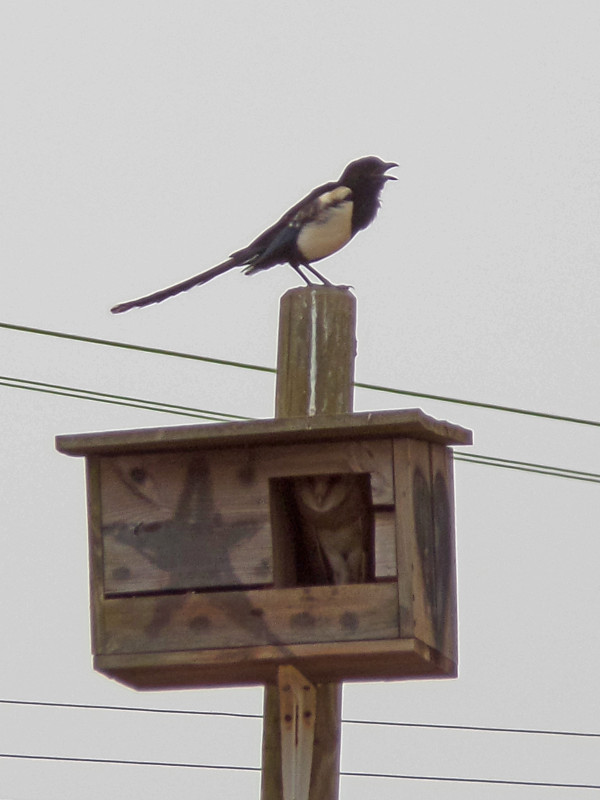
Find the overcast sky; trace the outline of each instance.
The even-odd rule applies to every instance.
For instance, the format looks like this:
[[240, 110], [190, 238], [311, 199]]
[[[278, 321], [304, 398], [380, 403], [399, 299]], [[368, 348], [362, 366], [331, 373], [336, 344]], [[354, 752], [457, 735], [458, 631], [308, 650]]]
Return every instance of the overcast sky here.
[[[113, 317], [111, 305], [161, 288], [211, 266], [245, 244], [318, 183], [336, 178], [351, 159], [371, 153], [398, 162], [398, 182], [387, 184], [376, 224], [318, 267], [333, 281], [353, 285], [358, 304], [358, 381], [593, 420], [600, 419], [599, 337], [600, 257], [600, 5], [596, 0], [289, 2], [0, 1], [1, 163], [1, 322], [274, 366], [279, 296], [299, 281], [285, 265], [248, 279], [236, 271], [163, 304]], [[460, 462], [456, 466], [460, 663], [459, 680], [346, 685], [343, 716], [352, 719], [600, 733], [598, 484]], [[261, 688], [138, 694], [92, 671], [90, 654], [86, 517], [82, 461], [55, 452], [55, 434], [182, 424], [182, 417], [1, 386], [0, 700], [261, 713]], [[259, 767], [261, 721], [2, 704], [0, 708], [0, 753]], [[273, 376], [0, 328], [1, 375], [257, 417], [273, 415]], [[343, 771], [600, 785], [600, 738], [348, 725], [343, 729]], [[0, 759], [1, 800], [64, 800], [126, 798], [258, 797], [259, 773]], [[598, 428], [360, 390], [356, 410], [413, 407], [473, 429], [477, 454], [600, 473]], [[591, 796], [587, 790], [342, 777], [343, 800], [369, 798], [562, 800]]]

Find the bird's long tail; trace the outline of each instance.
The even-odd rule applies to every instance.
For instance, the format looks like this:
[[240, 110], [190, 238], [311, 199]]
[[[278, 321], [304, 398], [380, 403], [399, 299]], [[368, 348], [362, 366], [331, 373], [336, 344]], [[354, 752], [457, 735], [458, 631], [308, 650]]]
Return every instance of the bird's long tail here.
[[116, 314], [125, 312], [135, 307], [143, 307], [151, 304], [158, 303], [172, 296], [207, 282], [232, 268], [240, 265], [239, 259], [232, 257], [208, 270], [177, 284], [137, 299], [119, 304], [111, 308], [111, 312]]

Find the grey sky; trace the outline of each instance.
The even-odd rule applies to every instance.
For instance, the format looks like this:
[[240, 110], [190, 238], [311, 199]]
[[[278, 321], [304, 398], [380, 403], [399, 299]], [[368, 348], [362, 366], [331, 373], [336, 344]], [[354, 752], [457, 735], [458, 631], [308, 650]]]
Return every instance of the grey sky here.
[[[244, 245], [316, 184], [336, 178], [351, 159], [370, 153], [399, 163], [375, 224], [319, 267], [332, 281], [353, 285], [358, 301], [357, 380], [599, 420], [600, 5], [594, 1], [316, 2], [42, 2], [0, 2], [2, 321], [267, 365], [274, 365], [279, 298], [297, 279], [290, 267], [278, 267], [249, 279], [235, 271], [161, 305], [112, 318], [111, 305], [169, 285], [211, 266]], [[461, 677], [455, 681], [354, 685], [345, 688], [346, 718], [598, 732], [598, 485], [462, 463], [456, 465]], [[177, 417], [2, 387], [0, 618], [0, 699], [250, 712], [261, 712], [261, 689], [137, 694], [91, 671], [83, 463], [54, 452], [56, 433], [181, 424]], [[0, 752], [258, 766], [260, 722], [0, 705]], [[271, 376], [0, 330], [3, 375], [260, 417], [274, 413]], [[342, 769], [357, 771], [600, 784], [598, 739], [349, 726], [344, 729]], [[256, 773], [0, 760], [1, 800], [259, 796]], [[358, 391], [356, 410], [413, 406], [475, 430], [474, 452], [599, 473], [598, 432], [593, 428]], [[588, 795], [583, 791], [344, 778], [343, 799], [570, 798]]]

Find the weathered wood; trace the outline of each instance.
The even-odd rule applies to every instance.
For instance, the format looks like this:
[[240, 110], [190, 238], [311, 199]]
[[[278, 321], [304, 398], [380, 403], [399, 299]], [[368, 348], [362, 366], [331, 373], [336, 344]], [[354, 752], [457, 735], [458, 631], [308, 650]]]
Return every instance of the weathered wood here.
[[280, 697], [280, 716], [283, 792], [284, 800], [308, 800], [309, 796], [314, 737], [316, 706], [316, 690], [313, 684], [293, 666], [285, 665], [278, 668], [278, 685]]
[[322, 415], [344, 413], [351, 410], [354, 376], [356, 312], [355, 298], [349, 291], [336, 287], [304, 287], [287, 292], [283, 297], [280, 306], [276, 405], [276, 417], [311, 417]]
[[315, 737], [309, 796], [310, 800], [336, 800], [339, 795], [339, 776], [340, 768], [342, 697], [343, 683], [331, 683], [332, 675], [327, 676], [329, 683], [317, 683], [317, 713], [315, 731]]
[[[416, 639], [396, 640], [389, 639], [354, 642], [337, 642], [290, 645], [284, 655], [279, 647], [268, 646], [197, 651], [192, 650], [150, 653], [96, 655], [94, 659], [95, 669], [137, 689], [157, 689], [170, 687], [191, 688], [199, 686], [274, 685], [277, 680], [277, 668], [284, 664], [295, 664], [314, 684], [331, 686], [331, 680], [358, 681], [419, 678], [447, 678], [455, 675], [455, 665], [450, 659]], [[276, 717], [278, 713], [278, 695], [268, 692], [265, 700], [274, 699]], [[268, 745], [272, 740], [266, 736], [262, 741]], [[264, 722], [265, 732], [269, 729], [268, 718]], [[263, 767], [270, 760], [263, 754]], [[278, 745], [271, 752], [271, 756], [279, 750]], [[320, 734], [327, 734], [328, 724]], [[271, 767], [265, 770], [271, 776]], [[329, 697], [338, 698], [334, 692]]]
[[[341, 688], [335, 681], [455, 676], [457, 662], [452, 467], [448, 444], [470, 442], [470, 432], [430, 418], [419, 411], [350, 414], [351, 403], [345, 382], [351, 379], [355, 342], [347, 321], [354, 319], [354, 299], [345, 289], [306, 288], [282, 300], [282, 343], [276, 420], [57, 438], [62, 452], [87, 455], [90, 545], [92, 637], [96, 669], [137, 688], [189, 687], [266, 683], [263, 800], [281, 800], [280, 726], [268, 709], [278, 709], [278, 692], [271, 689], [281, 665], [292, 664], [317, 685], [319, 705], [311, 800], [336, 800], [338, 780]], [[305, 569], [304, 555], [320, 552], [320, 577]], [[362, 498], [359, 503], [348, 501], [343, 489]], [[294, 341], [294, 358], [285, 350], [290, 336]], [[331, 385], [332, 394], [318, 386], [323, 379]], [[369, 567], [351, 574], [349, 564]], [[315, 357], [328, 363], [310, 365]], [[334, 369], [338, 356], [344, 367]], [[359, 522], [364, 536], [356, 538]]]
[[103, 549], [101, 525], [100, 465], [98, 457], [86, 458], [86, 479], [88, 503], [87, 507], [88, 517], [88, 544], [90, 596], [91, 636], [93, 653], [97, 653], [97, 644], [104, 632], [104, 622], [102, 612], [102, 605], [104, 601], [103, 583], [101, 579], [103, 572]]
[[[405, 512], [396, 516], [399, 602], [400, 606], [400, 630], [403, 637], [415, 636], [433, 647], [433, 630], [432, 611], [426, 597], [424, 569], [430, 562], [424, 549], [431, 540], [431, 531], [422, 527], [432, 524], [432, 514], [429, 491], [430, 483], [430, 459], [428, 443], [406, 439], [394, 441], [394, 469], [397, 502]], [[418, 528], [420, 529], [422, 546], [420, 552]]]
[[[204, 673], [201, 655], [209, 651], [216, 664], [222, 658], [224, 682], [251, 683], [257, 681], [255, 666], [249, 655], [258, 647], [272, 647], [275, 659], [288, 651], [296, 658], [299, 644], [310, 647], [301, 651], [313, 663], [325, 664], [333, 676], [351, 680], [361, 674], [365, 663], [358, 649], [337, 651], [338, 663], [321, 657], [322, 647], [338, 640], [357, 643], [399, 637], [399, 649], [417, 647], [420, 640], [438, 654], [419, 664], [418, 674], [439, 675], [443, 668], [450, 677], [456, 670], [456, 626], [454, 560], [452, 545], [452, 456], [443, 446], [402, 438], [390, 442], [377, 440], [377, 446], [385, 456], [374, 460], [380, 473], [394, 476], [393, 492], [378, 490], [381, 499], [393, 499], [394, 505], [374, 504], [376, 578], [380, 583], [294, 588], [294, 579], [283, 572], [277, 589], [267, 587], [253, 591], [161, 592], [112, 596], [103, 590], [102, 574], [109, 536], [101, 528], [102, 463], [110, 457], [88, 458], [88, 483], [91, 544], [90, 551], [93, 649], [100, 657], [126, 653], [153, 654], [159, 664], [162, 656], [196, 649], [200, 659], [193, 680], [185, 658], [181, 663], [181, 676], [172, 662], [168, 673], [178, 685], [210, 685], [211, 671]], [[268, 476], [289, 473], [281, 456], [261, 459], [270, 464], [260, 477], [265, 505], [268, 486], [272, 503], [281, 494]], [[401, 659], [391, 659], [374, 666], [370, 679], [407, 677], [413, 667]], [[363, 470], [364, 464], [348, 459], [349, 443], [337, 441], [330, 446], [338, 452], [327, 468]], [[441, 562], [450, 564], [447, 582], [438, 584], [432, 577], [439, 573], [438, 540], [442, 531], [450, 546]], [[318, 469], [301, 444], [281, 447], [291, 456], [299, 454], [300, 474], [307, 468]], [[137, 679], [144, 687], [153, 671], [141, 667], [128, 674], [127, 681]], [[435, 495], [435, 476], [441, 477], [447, 491]], [[449, 506], [439, 522], [435, 525], [435, 508]], [[241, 647], [241, 656], [233, 658], [235, 667], [230, 668], [232, 647]], [[386, 459], [391, 451], [396, 462], [391, 468]], [[327, 673], [319, 673], [319, 683]]]
[[[322, 441], [368, 439], [395, 436], [404, 436], [448, 445], [472, 443], [472, 433], [462, 427], [430, 417], [419, 409], [404, 409], [374, 412], [334, 413], [312, 416], [290, 414], [291, 418], [198, 425], [110, 432], [62, 435], [56, 436], [56, 447], [60, 452], [74, 456], [104, 454], [176, 451], [201, 447], [216, 447], [243, 446], [257, 444], [287, 444], [297, 442], [304, 443]], [[293, 405], [289, 411], [297, 412]]]
[[446, 574], [440, 577], [439, 568], [436, 577], [438, 581], [438, 603], [436, 609], [436, 626], [439, 632], [436, 638], [436, 647], [446, 654], [454, 664], [458, 663], [457, 579], [456, 574], [454, 488], [453, 471], [453, 455], [449, 449], [440, 445], [430, 444], [434, 507], [434, 528], [436, 532], [436, 545], [441, 548], [437, 560]]
[[[360, 473], [369, 475], [373, 502], [377, 506], [391, 506], [393, 501], [392, 444], [389, 439], [350, 442], [340, 441], [322, 443], [198, 450], [193, 452], [104, 456], [100, 458], [101, 523], [103, 534], [104, 591], [107, 596], [169, 590], [268, 585], [274, 583], [272, 543], [273, 480], [298, 476]], [[282, 513], [275, 511], [275, 519], [283, 525]], [[377, 536], [380, 545], [385, 534], [381, 532]]]
[[396, 514], [398, 559], [398, 578], [401, 636], [414, 636], [421, 641], [443, 653], [456, 665], [457, 651], [456, 588], [454, 544], [454, 517], [451, 455], [443, 447], [430, 443], [408, 440], [395, 440], [394, 445], [394, 471], [397, 504], [404, 507], [406, 513]]
[[[270, 664], [265, 670], [257, 669], [257, 676], [265, 686], [263, 708], [263, 729], [261, 783], [261, 800], [269, 800], [280, 796], [283, 800], [282, 773], [282, 752], [280, 732], [280, 696], [277, 681], [278, 670], [284, 663]], [[284, 664], [291, 663], [289, 657]]]
[[396, 531], [395, 524], [395, 508], [378, 509], [376, 506], [374, 510], [375, 544], [375, 580], [397, 579]]
[[410, 638], [414, 636], [415, 627], [413, 581], [414, 557], [414, 521], [412, 515], [412, 482], [411, 478], [412, 470], [413, 442], [409, 439], [402, 439], [394, 442], [393, 448], [394, 466], [395, 498], [397, 506], [403, 509], [403, 513], [394, 515], [399, 611], [400, 633], [401, 637]]
[[104, 545], [104, 583], [106, 595], [197, 588], [270, 585], [273, 581], [271, 535], [268, 505], [268, 478], [263, 474], [254, 474], [247, 450], [232, 448], [224, 451], [201, 451], [172, 454], [142, 454], [101, 458], [102, 521]]
[[[355, 332], [356, 308], [355, 298], [349, 291], [335, 287], [308, 287], [290, 291], [283, 296], [280, 307], [276, 400], [276, 417], [287, 419], [297, 417], [306, 419], [303, 425], [306, 433], [314, 418], [328, 414], [345, 414], [353, 409], [353, 385], [356, 348]], [[339, 764], [341, 740], [341, 684], [328, 683], [317, 685], [317, 715], [310, 792], [310, 800], [336, 800], [339, 792]], [[261, 800], [282, 800], [280, 739], [279, 725], [272, 725], [263, 728], [263, 776], [261, 790]], [[267, 685], [265, 692], [265, 711], [272, 709], [277, 688]]]
[[310, 444], [283, 445], [275, 447], [261, 447], [251, 450], [254, 468], [257, 474], [267, 479], [278, 477], [292, 477], [306, 475], [317, 475], [359, 473], [369, 474], [371, 478], [371, 491], [374, 504], [387, 505], [393, 503], [392, 443], [389, 438], [372, 440], [335, 441]]
[[[283, 524], [275, 507], [282, 494], [276, 481], [291, 481], [294, 475], [318, 474], [320, 470], [370, 475], [375, 533], [375, 580], [389, 584], [390, 595], [375, 584], [311, 587], [294, 594], [289, 587], [297, 585], [293, 574], [286, 575], [285, 561], [293, 562], [293, 555], [281, 553], [282, 564], [271, 570], [277, 587], [287, 592], [282, 596], [268, 583], [260, 590], [231, 591], [238, 586], [231, 567], [239, 562], [241, 575], [255, 559], [251, 548], [261, 546], [256, 536], [231, 547], [226, 528], [224, 532], [229, 568], [218, 591], [198, 592], [205, 553], [157, 568], [157, 553], [148, 552], [148, 539], [138, 551], [120, 540], [120, 561], [115, 561], [117, 520], [132, 539], [148, 505], [153, 511], [159, 498], [172, 516], [175, 507], [185, 505], [188, 518], [192, 502], [181, 503], [189, 465], [199, 458], [198, 452], [141, 454], [115, 457], [119, 470], [140, 470], [132, 488], [120, 477], [112, 456], [93, 456], [88, 459], [92, 620], [93, 642], [95, 654], [172, 651], [261, 646], [288, 647], [313, 641], [316, 648], [328, 641], [397, 637], [404, 639], [419, 638], [456, 662], [456, 616], [454, 604], [453, 551], [448, 550], [452, 568], [440, 598], [431, 594], [432, 576], [438, 570], [435, 546], [428, 560], [419, 549], [416, 518], [429, 520], [424, 541], [433, 543], [441, 528], [434, 526], [433, 475], [440, 473], [447, 489], [443, 499], [451, 503], [451, 461], [445, 447], [417, 440], [393, 438], [362, 441], [342, 441], [249, 448], [208, 449], [204, 454], [208, 459], [207, 480], [225, 486], [211, 491], [221, 516], [234, 526], [236, 505], [246, 515], [253, 506], [239, 483], [247, 482], [258, 495], [254, 509], [276, 527]], [[235, 682], [253, 682], [255, 672], [251, 661], [237, 661]], [[415, 470], [421, 472], [421, 506], [425, 491], [425, 513], [415, 516]], [[163, 591], [174, 586], [170, 570], [183, 577], [189, 568], [187, 591]], [[352, 679], [358, 669], [353, 660], [335, 667], [333, 674]], [[387, 678], [404, 678], [402, 661], [386, 663]], [[445, 518], [446, 539], [454, 518], [451, 510]], [[207, 685], [201, 670], [196, 673], [195, 685]], [[264, 551], [264, 565], [269, 566], [272, 553]], [[281, 527], [278, 540], [285, 541], [285, 531]], [[173, 546], [173, 559], [182, 548]], [[119, 492], [125, 493], [127, 502], [119, 500]], [[218, 564], [207, 552], [205, 560]], [[242, 665], [248, 672], [248, 678], [241, 674]], [[321, 447], [326, 454], [319, 460]]]
[[238, 514], [254, 513], [264, 501], [265, 482], [272, 478], [322, 474], [367, 473], [371, 475], [371, 490], [374, 504], [393, 504], [393, 487], [391, 441], [390, 437], [371, 440], [354, 439], [326, 442], [281, 444], [277, 446], [255, 444], [221, 449], [199, 447], [194, 452], [150, 453], [102, 457], [103, 525], [130, 519], [151, 522], [172, 518], [180, 511], [191, 515], [194, 511], [189, 495], [194, 491], [207, 495], [219, 513], [232, 511]]
[[308, 642], [324, 642], [398, 637], [398, 612], [397, 587], [395, 583], [308, 587], [271, 590], [162, 594], [110, 598], [102, 602], [103, 625], [96, 638], [96, 652], [100, 654], [113, 652], [126, 653], [193, 649], [200, 650], [274, 644], [284, 651], [289, 644]]

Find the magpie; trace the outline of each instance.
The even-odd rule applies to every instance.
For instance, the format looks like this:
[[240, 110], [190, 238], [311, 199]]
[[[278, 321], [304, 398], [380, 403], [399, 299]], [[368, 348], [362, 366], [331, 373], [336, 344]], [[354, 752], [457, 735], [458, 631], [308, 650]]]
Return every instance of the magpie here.
[[121, 313], [133, 308], [160, 302], [172, 296], [202, 284], [233, 268], [243, 266], [245, 274], [252, 274], [279, 264], [289, 264], [308, 285], [314, 284], [303, 270], [307, 270], [324, 285], [333, 285], [312, 266], [312, 262], [319, 261], [344, 247], [359, 230], [366, 228], [375, 219], [380, 203], [379, 196], [387, 180], [397, 180], [394, 176], [384, 174], [388, 169], [398, 166], [395, 162], [385, 162], [374, 156], [367, 156], [351, 162], [344, 170], [338, 181], [329, 182], [317, 187], [290, 209], [273, 225], [261, 234], [246, 247], [231, 254], [226, 261], [180, 283], [143, 297], [116, 305], [111, 309], [111, 313]]

